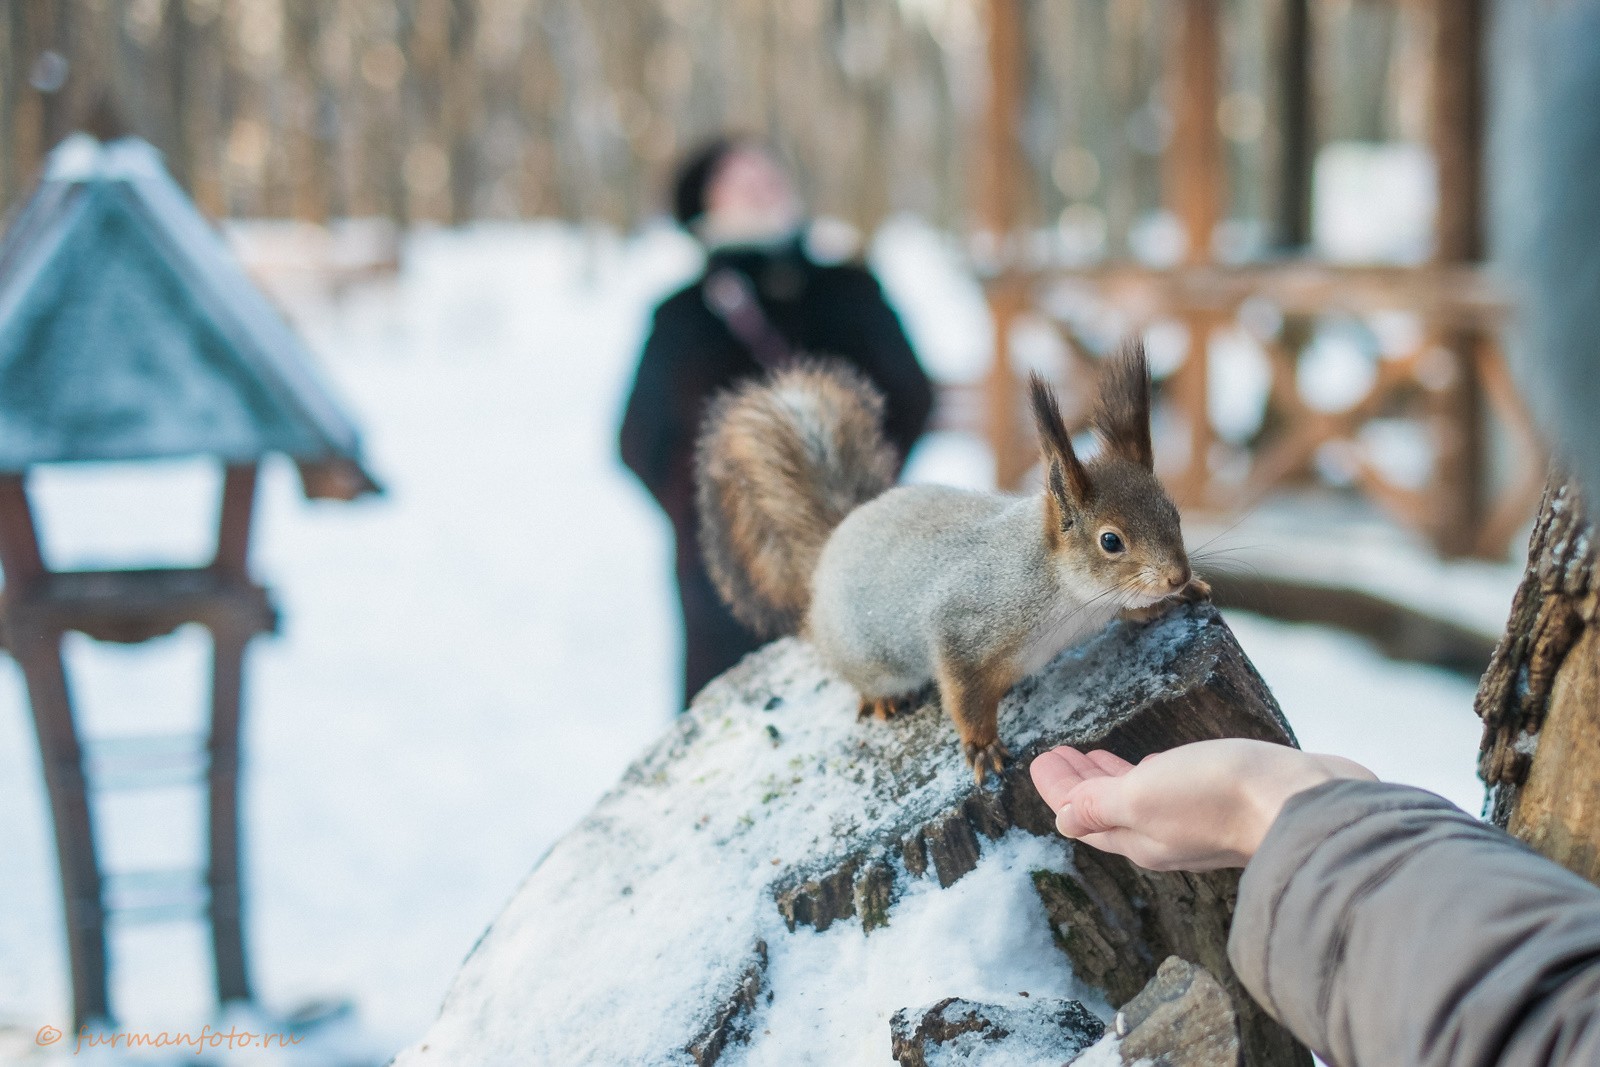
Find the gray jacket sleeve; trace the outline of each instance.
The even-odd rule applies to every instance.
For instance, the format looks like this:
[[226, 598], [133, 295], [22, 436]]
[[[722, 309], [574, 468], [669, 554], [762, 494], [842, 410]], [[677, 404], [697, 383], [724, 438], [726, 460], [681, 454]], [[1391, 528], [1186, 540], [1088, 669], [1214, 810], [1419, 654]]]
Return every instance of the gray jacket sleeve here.
[[1334, 1067], [1441, 1067], [1600, 1064], [1600, 890], [1432, 794], [1411, 787], [1338, 780], [1291, 798], [1243, 875], [1229, 946], [1230, 959], [1247, 989], [1279, 1021]]

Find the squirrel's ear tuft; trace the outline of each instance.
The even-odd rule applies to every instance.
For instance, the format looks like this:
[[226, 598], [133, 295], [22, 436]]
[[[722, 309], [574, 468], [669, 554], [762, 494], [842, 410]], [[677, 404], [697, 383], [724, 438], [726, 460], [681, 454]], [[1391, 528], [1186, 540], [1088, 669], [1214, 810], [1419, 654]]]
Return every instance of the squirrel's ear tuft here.
[[1100, 381], [1100, 394], [1094, 421], [1096, 428], [1111, 452], [1148, 470], [1154, 469], [1151, 433], [1151, 383], [1149, 369], [1142, 341], [1135, 339], [1125, 343], [1104, 368]]
[[1047, 486], [1053, 495], [1060, 497], [1063, 505], [1081, 505], [1089, 499], [1090, 484], [1087, 472], [1077, 456], [1062, 417], [1057, 399], [1052, 389], [1037, 373], [1031, 373], [1029, 379], [1030, 398], [1045, 461]]

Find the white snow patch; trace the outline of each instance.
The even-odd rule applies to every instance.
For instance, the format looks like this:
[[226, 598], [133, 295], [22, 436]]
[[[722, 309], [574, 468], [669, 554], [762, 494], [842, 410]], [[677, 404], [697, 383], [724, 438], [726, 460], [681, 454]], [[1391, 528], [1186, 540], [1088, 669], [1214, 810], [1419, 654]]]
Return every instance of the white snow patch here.
[[1485, 788], [1475, 774], [1482, 724], [1473, 711], [1474, 685], [1460, 677], [1423, 666], [1386, 659], [1361, 638], [1319, 627], [1281, 623], [1242, 613], [1228, 612], [1226, 617], [1241, 645], [1273, 692], [1305, 751], [1343, 755], [1369, 768], [1383, 780], [1412, 785], [1437, 793], [1471, 814], [1481, 811]]
[[1149, 1067], [1152, 1061], [1142, 1058], [1130, 1064], [1125, 1064], [1120, 1051], [1120, 1041], [1113, 1035], [1108, 1035], [1071, 1061], [1072, 1067]]
[[889, 1066], [889, 1020], [896, 1010], [953, 996], [984, 1003], [1010, 1004], [1020, 994], [1077, 999], [1104, 1016], [1110, 1007], [1075, 981], [1051, 935], [1049, 921], [1028, 874], [1035, 869], [1063, 869], [1060, 847], [1021, 831], [1013, 831], [996, 843], [987, 843], [979, 867], [945, 890], [932, 880], [916, 881], [892, 909], [889, 926], [863, 936], [858, 922], [840, 923], [821, 933], [802, 929], [770, 940], [769, 982], [776, 999], [755, 1021], [756, 1041], [726, 1063], [779, 1067], [808, 1064]]

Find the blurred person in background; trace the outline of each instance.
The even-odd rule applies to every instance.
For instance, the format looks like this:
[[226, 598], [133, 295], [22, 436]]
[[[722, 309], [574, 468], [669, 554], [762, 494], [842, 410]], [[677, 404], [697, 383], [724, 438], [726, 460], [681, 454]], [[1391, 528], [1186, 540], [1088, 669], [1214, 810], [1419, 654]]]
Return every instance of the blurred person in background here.
[[903, 461], [927, 423], [933, 402], [932, 387], [875, 277], [862, 264], [821, 264], [807, 254], [805, 214], [791, 178], [760, 141], [721, 136], [684, 160], [672, 188], [674, 218], [703, 244], [708, 255], [702, 276], [658, 305], [625, 410], [620, 436], [621, 457], [668, 515], [676, 539], [675, 566], [684, 630], [683, 700], [685, 705], [705, 684], [764, 642], [733, 617], [713, 587], [700, 553], [693, 473], [694, 448], [705, 406], [721, 390], [805, 355], [840, 357], [864, 372], [886, 396], [885, 431]]

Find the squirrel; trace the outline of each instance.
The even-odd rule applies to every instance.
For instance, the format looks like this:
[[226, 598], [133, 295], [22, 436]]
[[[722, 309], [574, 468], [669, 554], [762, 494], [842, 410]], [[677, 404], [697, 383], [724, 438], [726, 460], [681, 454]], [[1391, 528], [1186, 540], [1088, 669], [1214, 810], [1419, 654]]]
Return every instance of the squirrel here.
[[1150, 374], [1141, 343], [1125, 344], [1106, 366], [1093, 424], [1104, 447], [1086, 462], [1078, 458], [1052, 389], [1035, 373], [1028, 384], [1045, 474], [1042, 490], [1026, 497], [929, 485], [894, 486], [899, 459], [881, 433], [883, 399], [867, 379], [843, 363], [810, 361], [737, 386], [709, 406], [697, 448], [696, 478], [703, 550], [713, 582], [737, 618], [764, 636], [799, 634], [811, 641], [825, 665], [857, 689], [861, 715], [888, 719], [933, 681], [980, 785], [1011, 756], [997, 734], [998, 704], [1012, 686], [1119, 615], [1150, 619], [1178, 601], [1208, 598], [1209, 586], [1194, 575], [1182, 540], [1178, 511], [1154, 474], [1150, 422]]

